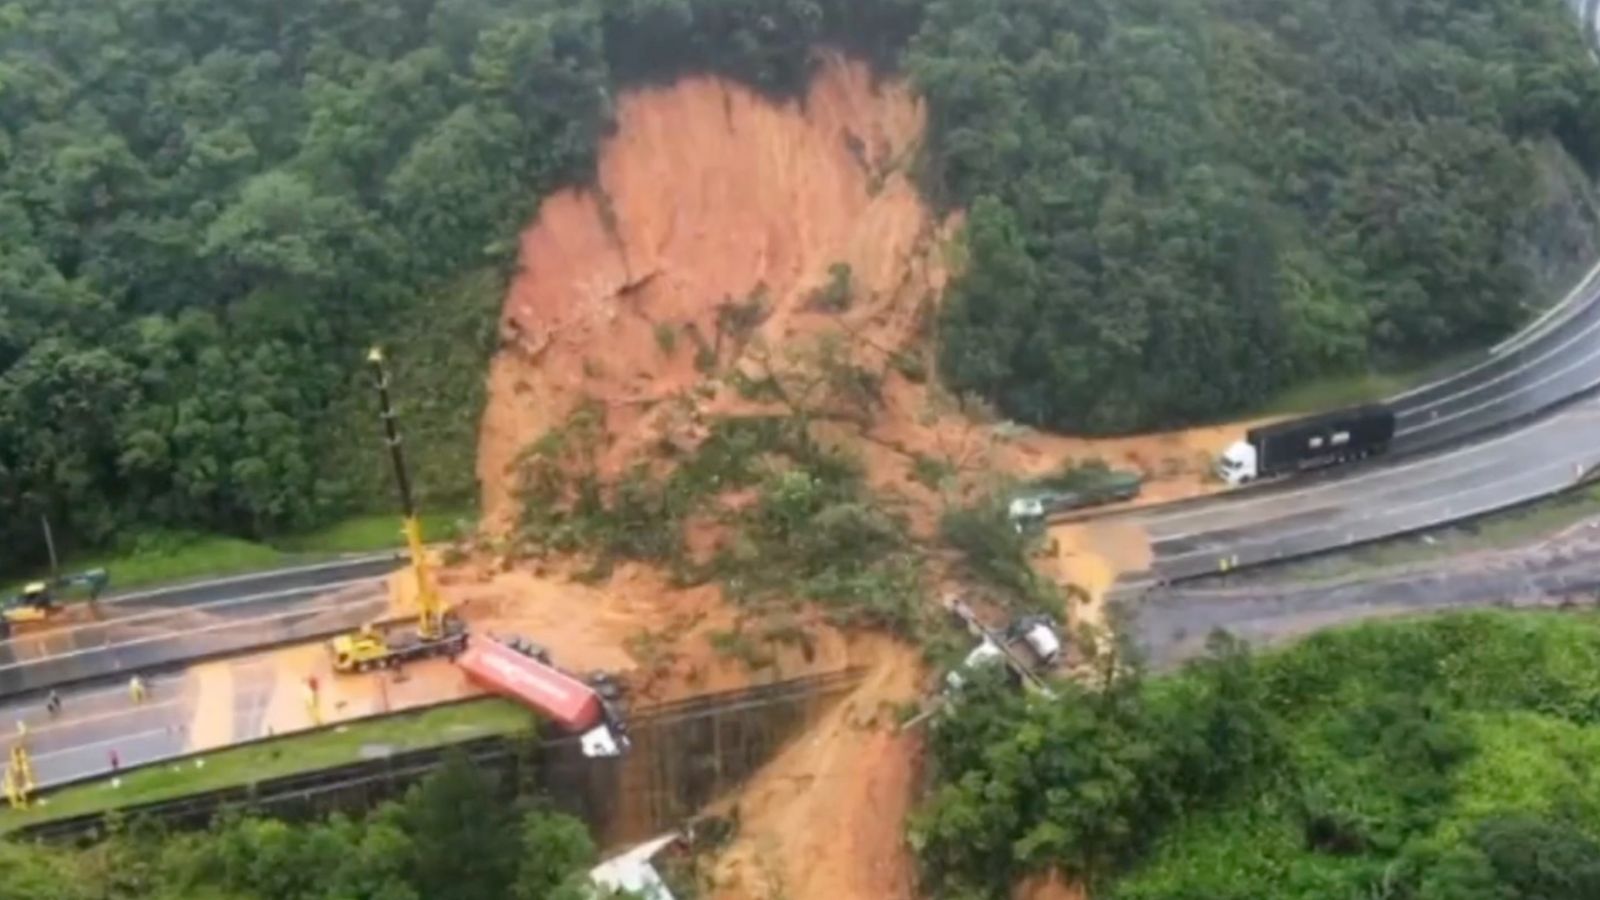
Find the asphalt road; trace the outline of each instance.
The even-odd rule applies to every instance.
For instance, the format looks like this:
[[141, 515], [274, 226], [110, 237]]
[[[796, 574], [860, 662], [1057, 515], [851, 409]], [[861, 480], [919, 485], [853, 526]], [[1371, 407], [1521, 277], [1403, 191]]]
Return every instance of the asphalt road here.
[[314, 570], [273, 573], [100, 602], [103, 619], [21, 634], [0, 643], [0, 698], [125, 673], [142, 672], [269, 645], [312, 639], [358, 625], [383, 613], [388, 606], [381, 573], [397, 563], [391, 558]]
[[[62, 692], [62, 707], [58, 714], [49, 714], [41, 697], [0, 702], [0, 722], [6, 722], [7, 747], [14, 738], [13, 721], [26, 722], [28, 747], [40, 787], [111, 772], [114, 766], [124, 768], [183, 755], [193, 750], [191, 730], [199, 701], [197, 681], [184, 672], [177, 672], [146, 678], [147, 692], [143, 702], [135, 702], [126, 683]], [[231, 666], [229, 688], [232, 692], [232, 723], [209, 726], [235, 736], [265, 734], [264, 717], [276, 683], [275, 669], [261, 660], [248, 660]]]
[[1278, 643], [1327, 627], [1375, 617], [1418, 614], [1473, 607], [1543, 608], [1595, 603], [1600, 574], [1600, 520], [1590, 520], [1552, 540], [1512, 550], [1486, 552], [1343, 579], [1309, 583], [1255, 583], [1233, 587], [1170, 586], [1121, 600], [1132, 637], [1155, 668], [1168, 668], [1203, 653], [1207, 635], [1219, 628], [1256, 645]]
[[357, 556], [318, 564], [281, 568], [218, 579], [211, 579], [174, 584], [146, 590], [112, 593], [98, 602], [107, 615], [137, 614], [149, 608], [162, 609], [212, 603], [240, 597], [275, 593], [284, 595], [387, 574], [399, 566], [405, 555], [395, 551]]
[[1344, 477], [1309, 482], [1280, 490], [1170, 508], [1154, 507], [1124, 519], [1140, 528], [1150, 542], [1152, 561], [1147, 571], [1125, 575], [1132, 584], [1174, 582], [1239, 567], [1274, 562], [1403, 533], [1469, 515], [1480, 514], [1568, 488], [1600, 462], [1600, 398], [1578, 402], [1521, 428], [1473, 444], [1347, 472]]
[[1543, 317], [1457, 372], [1389, 400], [1397, 414], [1396, 440], [1390, 457], [1206, 498], [1109, 514], [1102, 518], [1135, 524], [1148, 536], [1152, 559], [1146, 571], [1124, 573], [1123, 583], [1136, 588], [1213, 574], [1223, 569], [1270, 563], [1388, 537], [1463, 516], [1485, 513], [1569, 487], [1600, 460], [1600, 408], [1594, 400], [1569, 401], [1600, 385], [1600, 269], [1598, 265], [1571, 294]]
[[1483, 431], [1501, 428], [1547, 409], [1600, 384], [1600, 280], [1593, 272], [1557, 309], [1462, 370], [1437, 381], [1400, 394], [1389, 401], [1398, 416], [1393, 452], [1407, 453], [1454, 444]]

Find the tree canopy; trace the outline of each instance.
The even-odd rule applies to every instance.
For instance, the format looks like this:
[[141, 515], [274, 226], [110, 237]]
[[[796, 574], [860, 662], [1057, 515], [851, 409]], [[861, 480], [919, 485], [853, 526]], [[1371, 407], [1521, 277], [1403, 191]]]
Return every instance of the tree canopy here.
[[1021, 874], [1053, 867], [1096, 886], [1096, 895], [1135, 900], [1379, 897], [1413, 900], [1580, 900], [1600, 891], [1600, 780], [1588, 763], [1600, 739], [1593, 698], [1600, 618], [1486, 613], [1325, 633], [1281, 653], [1254, 657], [1223, 640], [1210, 657], [1173, 676], [1117, 678], [1106, 691], [1063, 685], [1057, 699], [1024, 698], [1001, 685], [981, 685], [934, 726], [935, 788], [910, 827], [933, 897], [1002, 897]]
[[265, 536], [385, 502], [381, 455], [359, 453], [371, 420], [359, 359], [371, 340], [392, 344], [425, 500], [473, 495], [472, 467], [460, 462], [474, 439], [496, 312], [519, 229], [550, 189], [589, 178], [615, 95], [631, 85], [709, 69], [781, 96], [801, 90], [818, 45], [841, 45], [912, 78], [927, 97], [932, 127], [918, 166], [929, 195], [969, 210], [964, 271], [949, 294], [938, 339], [944, 379], [1031, 423], [1104, 431], [1177, 423], [1242, 409], [1295, 379], [1434, 352], [1505, 332], [1531, 298], [1518, 243], [1527, 239], [1537, 149], [1554, 146], [1589, 169], [1600, 159], [1600, 80], [1556, 0], [1287, 0], [577, 0], [403, 0], [397, 3], [15, 0], [0, 7], [0, 561], [38, 559], [37, 514], [51, 513], [64, 539], [92, 545], [147, 525]]
[[458, 756], [415, 786], [399, 801], [381, 805], [357, 820], [338, 814], [320, 822], [292, 823], [274, 819], [233, 815], [205, 832], [168, 834], [141, 822], [126, 823], [107, 840], [83, 850], [65, 850], [0, 841], [0, 882], [11, 900], [337, 900], [477, 900], [490, 897], [520, 900], [592, 900], [586, 871], [597, 862], [595, 848], [582, 822], [535, 805], [516, 805], [491, 777]]
[[970, 271], [946, 301], [941, 354], [945, 377], [992, 400], [1018, 419], [1062, 429], [1116, 431], [1179, 424], [1246, 410], [1297, 379], [1426, 358], [1501, 335], [1522, 319], [1531, 281], [1517, 247], [1535, 207], [1536, 147], [1556, 141], [1589, 172], [1600, 159], [1600, 78], [1564, 5], [1546, 0], [1468, 0], [1396, 3], [1383, 0], [1085, 0], [932, 0], [905, 62], [929, 100], [931, 185], [970, 207]]

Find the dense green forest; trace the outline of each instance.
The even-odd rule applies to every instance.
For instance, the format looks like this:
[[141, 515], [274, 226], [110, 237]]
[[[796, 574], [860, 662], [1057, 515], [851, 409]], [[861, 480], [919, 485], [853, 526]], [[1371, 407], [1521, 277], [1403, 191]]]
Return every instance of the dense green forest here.
[[67, 543], [98, 546], [150, 526], [270, 536], [387, 502], [359, 360], [368, 341], [390, 343], [425, 502], [461, 501], [474, 495], [471, 454], [495, 315], [520, 229], [549, 189], [588, 178], [618, 90], [692, 70], [718, 70], [780, 96], [802, 88], [815, 45], [843, 45], [915, 80], [928, 97], [933, 125], [919, 168], [930, 197], [970, 209], [968, 272], [952, 293], [941, 328], [943, 374], [954, 387], [988, 397], [1014, 417], [1064, 428], [1106, 430], [1186, 421], [1244, 408], [1298, 378], [1423, 355], [1504, 332], [1521, 316], [1530, 281], [1512, 248], [1528, 224], [1536, 148], [1558, 144], [1587, 170], [1595, 164], [1600, 83], [1559, 0], [1279, 0], [403, 0], [399, 3], [231, 0], [15, 0], [0, 7], [0, 563], [38, 560], [37, 513], [50, 512]]
[[935, 125], [932, 181], [971, 207], [970, 244], [975, 266], [947, 303], [941, 352], [947, 379], [988, 396], [1016, 418], [1066, 429], [1121, 430], [1191, 421], [1247, 409], [1292, 381], [1380, 362], [1413, 361], [1504, 333], [1522, 318], [1530, 274], [1512, 251], [1536, 203], [1535, 146], [1556, 140], [1590, 172], [1600, 160], [1600, 78], [1562, 4], [1545, 0], [1189, 0], [1175, 3], [1138, 0], [963, 0], [932, 4], [907, 62], [929, 99]]
[[0, 895], [9, 900], [358, 900], [600, 900], [589, 888], [587, 872], [597, 861], [595, 848], [582, 822], [533, 804], [513, 804], [491, 779], [464, 759], [452, 760], [397, 801], [376, 808], [359, 820], [336, 815], [322, 822], [298, 823], [239, 816], [224, 817], [209, 831], [167, 834], [145, 823], [128, 823], [106, 840], [82, 851], [0, 841]]
[[1106, 691], [1066, 686], [1056, 701], [1025, 698], [996, 685], [937, 723], [931, 738], [937, 788], [912, 824], [912, 839], [935, 897], [999, 898], [1020, 873], [1054, 867], [1095, 884], [1098, 896], [1135, 900], [1222, 900], [1366, 898], [1405, 900], [1577, 900], [1600, 896], [1600, 679], [1600, 617], [1495, 612], [1372, 625], [1321, 634], [1287, 651], [1254, 657], [1219, 639], [1210, 657], [1171, 677], [1114, 679]]

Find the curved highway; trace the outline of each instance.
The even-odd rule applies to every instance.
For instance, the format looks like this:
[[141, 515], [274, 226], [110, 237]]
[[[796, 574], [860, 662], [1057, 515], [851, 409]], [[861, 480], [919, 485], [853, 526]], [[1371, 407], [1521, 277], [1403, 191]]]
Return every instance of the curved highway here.
[[[1394, 451], [1390, 457], [1302, 478], [1177, 503], [1132, 509], [1102, 517], [1136, 525], [1150, 545], [1150, 563], [1145, 571], [1124, 574], [1124, 587], [1175, 582], [1240, 567], [1270, 563], [1388, 537], [1531, 500], [1571, 487], [1600, 463], [1600, 401], [1580, 398], [1600, 385], [1600, 270], [1597, 266], [1563, 302], [1533, 324], [1454, 375], [1401, 394], [1390, 401], [1398, 416]], [[1097, 518], [1088, 518], [1083, 527], [1094, 528]]]
[[1231, 502], [1151, 510], [1132, 519], [1150, 543], [1152, 561], [1145, 573], [1132, 573], [1133, 582], [1168, 583], [1242, 567], [1284, 560], [1416, 530], [1559, 492], [1591, 476], [1600, 460], [1600, 399], [1587, 399], [1522, 428], [1481, 442], [1380, 467], [1364, 468], [1339, 479], [1318, 481], [1267, 494], [1240, 497]]
[[1404, 392], [1388, 401], [1398, 415], [1393, 453], [1410, 453], [1451, 444], [1487, 430], [1502, 428], [1546, 410], [1600, 384], [1600, 268], [1595, 269], [1556, 308], [1467, 368], [1435, 382]]

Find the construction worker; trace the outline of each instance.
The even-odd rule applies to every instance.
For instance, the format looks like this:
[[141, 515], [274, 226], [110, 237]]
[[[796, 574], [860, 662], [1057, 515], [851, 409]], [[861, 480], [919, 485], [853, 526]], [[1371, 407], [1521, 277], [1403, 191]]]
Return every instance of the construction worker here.
[[146, 698], [147, 690], [144, 682], [137, 674], [131, 677], [129, 684], [129, 690], [132, 701], [136, 704], [142, 703]]

